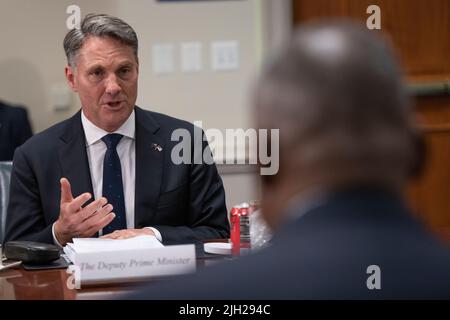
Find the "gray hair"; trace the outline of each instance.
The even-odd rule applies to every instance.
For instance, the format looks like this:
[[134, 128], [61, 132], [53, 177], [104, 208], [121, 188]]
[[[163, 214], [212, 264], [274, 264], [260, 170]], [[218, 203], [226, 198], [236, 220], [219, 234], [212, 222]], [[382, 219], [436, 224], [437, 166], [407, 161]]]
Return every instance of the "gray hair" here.
[[[260, 128], [280, 128], [280, 160], [292, 161], [295, 157], [312, 172], [328, 171], [332, 174], [351, 172], [364, 178], [370, 176], [384, 178], [390, 174], [400, 179], [404, 179], [414, 163], [414, 145], [411, 106], [403, 84], [400, 69], [388, 45], [380, 38], [363, 27], [352, 23], [339, 21], [340, 22], [316, 23], [297, 30], [290, 44], [280, 52], [267, 66], [258, 84], [255, 97], [256, 113]], [[280, 172], [283, 166], [281, 162]]]
[[63, 44], [68, 63], [72, 68], [76, 65], [75, 61], [81, 48], [88, 37], [111, 37], [132, 48], [137, 61], [138, 59], [138, 41], [136, 33], [131, 26], [119, 18], [104, 14], [87, 14], [82, 21], [79, 29], [75, 28], [69, 31], [65, 37]]

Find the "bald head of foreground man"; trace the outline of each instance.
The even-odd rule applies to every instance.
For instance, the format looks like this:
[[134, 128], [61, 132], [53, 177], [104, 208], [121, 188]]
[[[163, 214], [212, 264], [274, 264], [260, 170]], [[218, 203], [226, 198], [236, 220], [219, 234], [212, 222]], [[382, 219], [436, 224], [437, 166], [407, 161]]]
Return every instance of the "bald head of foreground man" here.
[[334, 189], [355, 183], [377, 185], [395, 192], [400, 192], [420, 157], [416, 149], [418, 133], [415, 128], [411, 106], [403, 84], [399, 68], [389, 48], [370, 31], [358, 28], [352, 24], [343, 23], [335, 25], [322, 24], [307, 26], [296, 33], [290, 45], [279, 53], [265, 71], [258, 84], [255, 100], [257, 123], [260, 128], [280, 128], [280, 170], [276, 176], [265, 176], [264, 191], [265, 214], [268, 221], [275, 227], [284, 220], [285, 206], [293, 196], [300, 195], [305, 191]]
[[256, 121], [258, 128], [279, 129], [280, 171], [275, 175], [263, 177], [263, 215], [276, 234], [268, 246], [252, 255], [201, 270], [195, 275], [158, 285], [150, 285], [143, 291], [130, 298], [149, 299], [376, 299], [407, 298], [450, 298], [450, 284], [447, 280], [450, 268], [450, 250], [437, 241], [413, 218], [402, 197], [402, 191], [410, 175], [418, 169], [420, 157], [412, 111], [402, 83], [399, 67], [386, 43], [372, 32], [347, 21], [329, 24], [320, 23], [303, 26], [296, 32], [291, 42], [269, 62], [256, 87], [255, 97]]

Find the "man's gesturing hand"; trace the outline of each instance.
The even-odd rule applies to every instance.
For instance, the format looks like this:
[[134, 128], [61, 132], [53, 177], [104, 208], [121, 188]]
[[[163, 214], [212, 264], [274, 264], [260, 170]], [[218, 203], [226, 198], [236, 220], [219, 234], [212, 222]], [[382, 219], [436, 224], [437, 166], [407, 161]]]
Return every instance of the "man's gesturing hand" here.
[[75, 198], [73, 198], [69, 181], [65, 178], [60, 179], [61, 189], [60, 214], [54, 226], [55, 236], [60, 244], [64, 245], [75, 237], [88, 237], [92, 236], [101, 229], [108, 225], [116, 216], [112, 211], [113, 208], [111, 204], [107, 204], [107, 199], [103, 197], [94, 201], [82, 209], [82, 205], [86, 203], [92, 197], [90, 193], [84, 193]]

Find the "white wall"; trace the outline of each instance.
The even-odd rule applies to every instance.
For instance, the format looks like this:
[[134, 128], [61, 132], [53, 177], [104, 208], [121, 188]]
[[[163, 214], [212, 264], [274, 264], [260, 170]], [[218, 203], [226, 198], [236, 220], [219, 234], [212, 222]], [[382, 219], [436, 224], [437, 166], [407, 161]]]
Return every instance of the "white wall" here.
[[[67, 5], [76, 4], [91, 11], [96, 11], [102, 9], [97, 2], [85, 0], [43, 0], [39, 1], [25, 0], [0, 0], [0, 39], [1, 43], [0, 56], [0, 99], [15, 104], [23, 104], [29, 109], [34, 131], [38, 132], [72, 115], [78, 108], [79, 104], [75, 96], [72, 97], [73, 103], [71, 110], [56, 112], [51, 111], [52, 99], [50, 92], [51, 87], [56, 84], [65, 85], [64, 69], [65, 63], [65, 57], [62, 45], [63, 39], [67, 32], [66, 21], [67, 16], [66, 11]], [[114, 1], [108, 4], [111, 10], [115, 10]]]
[[[140, 37], [140, 80], [138, 105], [154, 110], [167, 113], [190, 121], [201, 120], [205, 127], [226, 128], [245, 127], [249, 125], [248, 101], [249, 85], [258, 66], [256, 62], [256, 50], [255, 12], [254, 1], [202, 1], [190, 3], [182, 2], [168, 3], [143, 0], [135, 0], [131, 6], [130, 1], [122, 0], [118, 2], [118, 15], [133, 25]], [[235, 40], [239, 41], [240, 67], [237, 71], [215, 72], [210, 69], [210, 42], [215, 40]], [[174, 43], [176, 50], [175, 73], [159, 76], [152, 73], [151, 56], [151, 46], [156, 43]], [[180, 42], [198, 41], [202, 43], [203, 70], [197, 73], [181, 73], [179, 66], [179, 48]]]

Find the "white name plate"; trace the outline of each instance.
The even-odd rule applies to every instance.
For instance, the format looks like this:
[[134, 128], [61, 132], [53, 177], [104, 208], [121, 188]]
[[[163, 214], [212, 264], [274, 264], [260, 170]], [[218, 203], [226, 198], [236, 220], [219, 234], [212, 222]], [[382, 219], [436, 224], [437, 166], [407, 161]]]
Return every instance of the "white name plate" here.
[[75, 277], [75, 282], [82, 284], [112, 283], [119, 282], [136, 281], [140, 279], [156, 276], [164, 276], [195, 272], [196, 266], [195, 245], [185, 245], [167, 246], [159, 248], [143, 249], [126, 250], [115, 252], [89, 252], [76, 254], [76, 265], [70, 267], [71, 271]]

